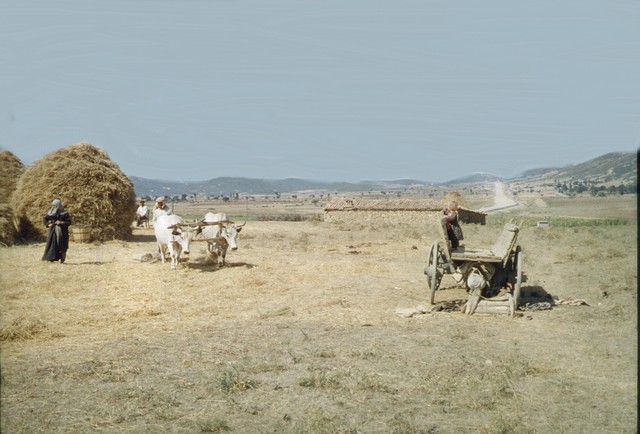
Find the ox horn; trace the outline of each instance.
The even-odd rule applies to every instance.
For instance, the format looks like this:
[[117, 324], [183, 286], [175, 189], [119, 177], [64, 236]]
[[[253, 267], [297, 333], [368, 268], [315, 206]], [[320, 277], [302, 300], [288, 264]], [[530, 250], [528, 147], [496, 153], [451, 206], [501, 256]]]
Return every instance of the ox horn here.
[[244, 223], [240, 225], [236, 225], [237, 228], [241, 228], [246, 224], [246, 220]]

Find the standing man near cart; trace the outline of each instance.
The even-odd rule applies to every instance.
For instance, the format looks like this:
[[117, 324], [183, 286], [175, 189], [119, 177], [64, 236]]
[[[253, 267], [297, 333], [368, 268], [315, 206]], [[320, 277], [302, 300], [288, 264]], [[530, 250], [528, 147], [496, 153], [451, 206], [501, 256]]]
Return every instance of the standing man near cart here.
[[463, 240], [463, 233], [458, 220], [458, 205], [456, 201], [449, 201], [448, 208], [443, 210], [444, 215], [443, 219], [445, 220], [447, 231], [447, 235], [451, 243], [451, 249], [455, 251], [458, 247], [461, 240]]

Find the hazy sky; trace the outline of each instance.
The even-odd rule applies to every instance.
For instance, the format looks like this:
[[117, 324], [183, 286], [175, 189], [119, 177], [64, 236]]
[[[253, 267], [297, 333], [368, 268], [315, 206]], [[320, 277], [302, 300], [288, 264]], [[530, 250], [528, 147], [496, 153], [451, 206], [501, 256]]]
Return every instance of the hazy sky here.
[[411, 178], [427, 181], [444, 181], [481, 170], [510, 178], [527, 169], [579, 163], [611, 151], [636, 151], [640, 145], [640, 2], [636, 0], [463, 0], [69, 0], [4, 0], [0, 5], [0, 146], [13, 152], [27, 165], [54, 150], [84, 140], [104, 149], [127, 175], [170, 180], [205, 180], [223, 175], [274, 179], [290, 177], [332, 181]]

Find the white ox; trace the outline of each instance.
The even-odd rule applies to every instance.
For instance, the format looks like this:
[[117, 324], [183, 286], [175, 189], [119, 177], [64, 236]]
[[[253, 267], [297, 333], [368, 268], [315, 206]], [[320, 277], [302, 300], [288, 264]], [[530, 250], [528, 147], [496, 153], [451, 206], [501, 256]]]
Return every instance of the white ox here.
[[159, 215], [154, 224], [154, 230], [163, 265], [165, 262], [165, 252], [168, 250], [171, 260], [171, 268], [175, 270], [182, 250], [185, 254], [189, 254], [190, 248], [190, 244], [193, 234], [191, 230], [184, 229], [180, 227], [184, 222], [179, 216], [173, 215]]
[[228, 249], [237, 250], [237, 238], [239, 233], [246, 222], [241, 225], [236, 225], [229, 221], [225, 213], [215, 213], [207, 212], [203, 220], [206, 223], [220, 223], [216, 225], [203, 226], [201, 230], [203, 238], [207, 239], [208, 249], [211, 255], [217, 257], [217, 262], [219, 266], [224, 266], [226, 254]]

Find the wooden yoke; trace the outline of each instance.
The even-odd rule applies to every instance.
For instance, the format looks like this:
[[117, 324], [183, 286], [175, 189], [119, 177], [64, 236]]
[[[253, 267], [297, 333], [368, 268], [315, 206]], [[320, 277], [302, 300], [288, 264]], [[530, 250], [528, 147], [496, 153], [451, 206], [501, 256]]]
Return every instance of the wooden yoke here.
[[227, 223], [234, 223], [231, 221], [209, 222], [199, 221], [201, 222], [189, 223], [177, 223], [172, 225], [167, 228], [170, 229], [181, 228], [185, 227], [195, 229], [205, 226], [214, 226], [214, 225], [218, 226], [223, 225]]

